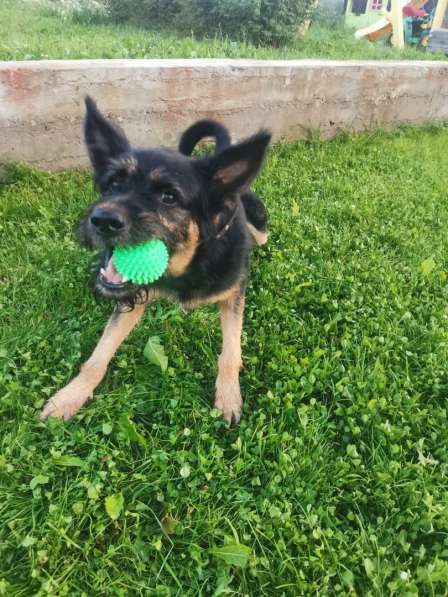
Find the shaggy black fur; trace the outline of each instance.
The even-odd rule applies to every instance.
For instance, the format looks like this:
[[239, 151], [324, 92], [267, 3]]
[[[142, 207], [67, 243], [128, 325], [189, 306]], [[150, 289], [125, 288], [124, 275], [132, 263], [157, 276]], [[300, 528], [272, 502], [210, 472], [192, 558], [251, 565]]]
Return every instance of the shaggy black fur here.
[[[184, 132], [179, 143], [179, 152], [185, 155], [192, 155], [194, 148], [203, 138], [212, 137], [215, 139], [215, 153], [219, 152], [231, 145], [231, 140], [228, 130], [222, 125], [214, 121], [205, 119], [197, 122]], [[267, 215], [265, 207], [263, 203], [254, 192], [250, 191], [242, 192], [240, 197], [245, 210], [247, 219], [254, 227], [263, 232], [267, 232]]]
[[[133, 245], [157, 237], [165, 242], [172, 262], [185, 256], [185, 267], [180, 271], [168, 271], [150, 287], [138, 286], [130, 282], [119, 284], [106, 283], [98, 267], [95, 280], [96, 291], [102, 296], [130, 305], [144, 298], [153, 289], [159, 289], [166, 295], [186, 306], [204, 301], [244, 281], [247, 276], [251, 238], [247, 226], [248, 222], [261, 231], [265, 231], [267, 219], [263, 202], [247, 188], [259, 171], [271, 136], [265, 129], [238, 144], [231, 145], [229, 133], [222, 125], [210, 120], [199, 121], [182, 134], [178, 152], [166, 149], [133, 149], [124, 134], [101, 114], [89, 96], [86, 101], [85, 139], [94, 170], [96, 185], [102, 197], [88, 209], [80, 225], [80, 237], [83, 244], [100, 249], [103, 253], [102, 263], [106, 265], [115, 246]], [[191, 157], [192, 150], [203, 137], [214, 136], [216, 143], [214, 154]]]

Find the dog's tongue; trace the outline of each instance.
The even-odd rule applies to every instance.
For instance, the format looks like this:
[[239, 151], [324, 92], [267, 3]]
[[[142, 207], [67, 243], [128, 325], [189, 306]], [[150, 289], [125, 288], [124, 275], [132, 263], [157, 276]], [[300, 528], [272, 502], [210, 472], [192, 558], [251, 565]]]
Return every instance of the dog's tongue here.
[[112, 284], [121, 284], [126, 281], [122, 275], [116, 270], [112, 256], [108, 262], [106, 269], [103, 268], [101, 271], [104, 278], [107, 283]]

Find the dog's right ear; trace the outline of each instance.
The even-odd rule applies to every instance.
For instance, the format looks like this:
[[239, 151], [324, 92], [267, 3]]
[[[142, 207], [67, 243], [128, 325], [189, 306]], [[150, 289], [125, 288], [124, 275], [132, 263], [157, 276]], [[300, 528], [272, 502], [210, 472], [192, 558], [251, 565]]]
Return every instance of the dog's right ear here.
[[84, 128], [85, 140], [88, 150], [91, 162], [97, 174], [101, 174], [110, 159], [130, 150], [130, 145], [124, 133], [115, 126], [102, 115], [91, 97], [85, 97], [86, 115]]

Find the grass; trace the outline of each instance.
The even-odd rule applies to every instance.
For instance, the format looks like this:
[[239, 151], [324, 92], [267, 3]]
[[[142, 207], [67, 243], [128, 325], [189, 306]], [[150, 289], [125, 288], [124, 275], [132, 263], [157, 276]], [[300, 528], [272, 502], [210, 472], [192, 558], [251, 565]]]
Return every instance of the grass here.
[[[73, 171], [49, 175], [20, 165], [4, 171], [0, 195], [1, 358], [0, 362], [0, 595], [284, 595], [445, 595], [448, 587], [447, 370], [448, 344], [448, 127], [344, 137], [325, 144], [314, 142], [275, 146], [256, 185], [270, 211], [271, 235], [268, 246], [255, 250], [245, 313], [243, 391], [246, 409], [240, 426], [229, 429], [210, 407], [220, 340], [218, 314], [212, 306], [187, 314], [168, 304], [151, 305], [144, 322], [119, 351], [95, 398], [73, 421], [40, 423], [36, 415], [47, 397], [69, 380], [94, 346], [112, 306], [95, 302], [88, 290], [86, 267], [91, 255], [77, 247], [71, 232], [80, 214], [93, 196], [89, 174]], [[160, 336], [170, 363], [165, 373], [145, 360], [142, 349], [150, 335]], [[230, 544], [234, 554], [223, 556], [218, 549]]]
[[281, 48], [257, 47], [251, 44], [216, 38], [199, 40], [193, 36], [183, 37], [162, 31], [150, 31], [129, 25], [100, 24], [96, 25], [75, 23], [49, 14], [39, 4], [21, 0], [3, 0], [0, 4], [0, 60], [78, 59], [97, 58], [247, 58], [270, 59], [315, 58], [350, 59], [444, 59], [443, 55], [425, 53], [409, 47], [402, 51], [365, 41], [355, 41], [352, 29], [319, 25], [313, 26], [307, 36], [294, 44]]

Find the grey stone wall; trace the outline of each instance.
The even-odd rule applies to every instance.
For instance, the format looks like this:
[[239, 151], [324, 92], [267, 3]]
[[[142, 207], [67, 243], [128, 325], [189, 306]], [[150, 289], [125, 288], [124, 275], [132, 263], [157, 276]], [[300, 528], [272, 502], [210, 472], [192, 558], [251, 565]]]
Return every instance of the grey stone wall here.
[[235, 140], [248, 135], [262, 127], [269, 127], [276, 138], [298, 139], [318, 132], [326, 139], [340, 132], [448, 120], [448, 62], [425, 61], [401, 62], [300, 60], [296, 61], [199, 60], [105, 60], [0, 62], [0, 161], [24, 160], [48, 169], [56, 169], [84, 165], [88, 162], [82, 140], [83, 98], [87, 93], [93, 96], [102, 110], [123, 127], [135, 146], [157, 145], [174, 146], [183, 129], [199, 118], [213, 117], [228, 125]]

